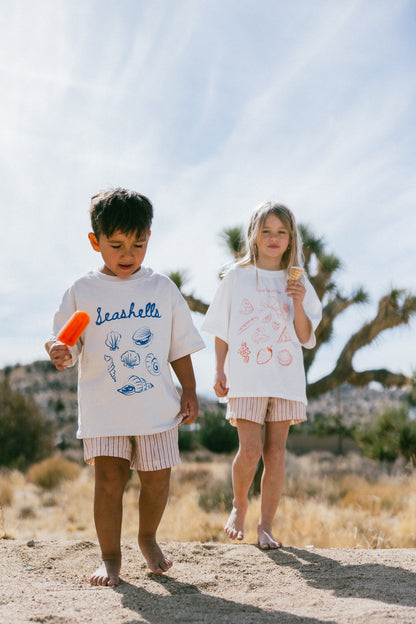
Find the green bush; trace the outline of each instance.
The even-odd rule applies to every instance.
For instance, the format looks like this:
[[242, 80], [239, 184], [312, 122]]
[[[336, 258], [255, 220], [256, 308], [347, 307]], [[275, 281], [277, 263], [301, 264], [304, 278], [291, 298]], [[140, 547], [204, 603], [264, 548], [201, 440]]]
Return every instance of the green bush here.
[[189, 451], [194, 450], [197, 444], [197, 440], [196, 439], [197, 435], [195, 431], [191, 430], [187, 427], [181, 426], [178, 430], [178, 442], [180, 451]]
[[400, 407], [398, 408], [390, 408], [381, 413], [369, 424], [362, 428], [357, 428], [354, 435], [355, 441], [361, 449], [364, 455], [372, 459], [383, 461], [393, 462], [401, 455], [407, 459], [415, 461], [416, 455], [416, 422], [410, 420], [406, 407]]
[[32, 463], [40, 460], [51, 454], [53, 446], [52, 431], [52, 424], [44, 418], [39, 408], [31, 397], [26, 396], [19, 392], [11, 389], [8, 379], [5, 379], [0, 385], [0, 465], [23, 470]]
[[209, 450], [216, 453], [228, 453], [234, 450], [238, 447], [238, 437], [237, 428], [230, 425], [230, 423], [226, 420], [222, 411], [205, 411], [201, 420], [201, 427], [199, 431], [199, 440], [202, 445]]

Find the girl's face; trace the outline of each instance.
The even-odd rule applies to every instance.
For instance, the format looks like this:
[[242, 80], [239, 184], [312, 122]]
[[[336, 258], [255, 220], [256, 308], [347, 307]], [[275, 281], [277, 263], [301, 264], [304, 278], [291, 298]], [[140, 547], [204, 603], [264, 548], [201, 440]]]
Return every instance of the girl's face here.
[[290, 241], [290, 232], [280, 219], [274, 214], [269, 214], [266, 218], [259, 232], [257, 240], [258, 254], [257, 263], [257, 267], [269, 270], [280, 270], [282, 257], [288, 248]]
[[135, 235], [130, 235], [117, 231], [110, 237], [101, 234], [98, 242], [93, 233], [89, 234], [90, 241], [94, 249], [100, 252], [104, 261], [104, 267], [100, 270], [105, 274], [122, 278], [126, 278], [133, 274], [140, 269], [142, 263], [146, 253], [150, 232], [144, 235], [139, 238]]

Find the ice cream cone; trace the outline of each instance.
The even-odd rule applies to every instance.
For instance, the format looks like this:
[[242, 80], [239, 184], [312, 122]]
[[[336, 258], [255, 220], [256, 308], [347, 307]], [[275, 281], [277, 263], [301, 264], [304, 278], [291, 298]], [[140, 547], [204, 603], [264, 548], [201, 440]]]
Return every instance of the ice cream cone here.
[[298, 280], [301, 276], [304, 271], [305, 270], [300, 267], [292, 266], [289, 270], [289, 279], [294, 280]]

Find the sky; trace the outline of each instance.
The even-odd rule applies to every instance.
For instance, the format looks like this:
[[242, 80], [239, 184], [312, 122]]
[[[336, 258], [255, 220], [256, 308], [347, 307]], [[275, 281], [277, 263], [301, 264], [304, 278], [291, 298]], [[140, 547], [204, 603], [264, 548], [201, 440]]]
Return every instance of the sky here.
[[[79, 276], [100, 266], [100, 257], [88, 244], [90, 197], [99, 190], [120, 186], [135, 189], [151, 198], [155, 214], [145, 265], [163, 272], [185, 270], [189, 279], [185, 290], [209, 303], [216, 291], [219, 270], [230, 258], [220, 235], [224, 228], [240, 225], [246, 228], [252, 210], [261, 202], [273, 200], [290, 206], [298, 222], [308, 226], [343, 263], [336, 280], [345, 296], [360, 285], [369, 293], [370, 303], [350, 308], [338, 318], [332, 343], [321, 348], [308, 380], [313, 381], [330, 372], [346, 340], [376, 313], [379, 298], [395, 286], [416, 294], [416, 71], [416, 1], [408, 0], [185, 0], [2, 0], [0, 10], [1, 147], [0, 160], [2, 240], [0, 251], [0, 367], [47, 358], [43, 346], [65, 289]], [[416, 318], [409, 325], [382, 333], [374, 344], [359, 351], [353, 361], [356, 369], [383, 367], [409, 375], [416, 367]], [[214, 365], [212, 345], [207, 337], [207, 349], [193, 356], [199, 392], [210, 396]], [[195, 324], [199, 327], [202, 319], [195, 314]]]

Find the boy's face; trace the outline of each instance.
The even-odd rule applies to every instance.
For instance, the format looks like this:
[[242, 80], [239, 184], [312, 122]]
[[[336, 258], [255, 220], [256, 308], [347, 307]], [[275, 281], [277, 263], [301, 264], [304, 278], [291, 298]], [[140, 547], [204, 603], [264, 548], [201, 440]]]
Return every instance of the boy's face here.
[[94, 250], [100, 252], [104, 261], [104, 265], [101, 271], [105, 274], [118, 277], [124, 279], [137, 272], [140, 268], [146, 253], [150, 232], [143, 234], [138, 238], [136, 234], [126, 234], [116, 230], [110, 237], [101, 234], [98, 241], [93, 233], [89, 233], [89, 239]]

